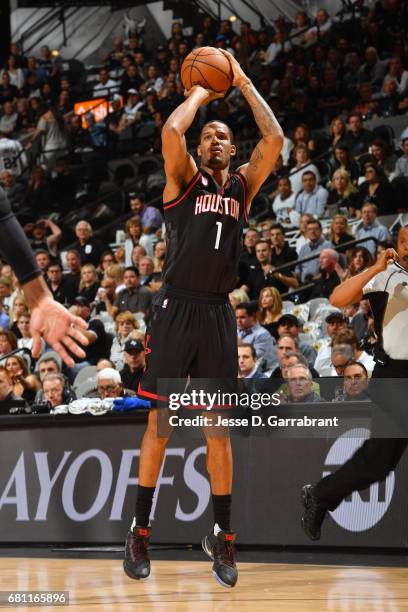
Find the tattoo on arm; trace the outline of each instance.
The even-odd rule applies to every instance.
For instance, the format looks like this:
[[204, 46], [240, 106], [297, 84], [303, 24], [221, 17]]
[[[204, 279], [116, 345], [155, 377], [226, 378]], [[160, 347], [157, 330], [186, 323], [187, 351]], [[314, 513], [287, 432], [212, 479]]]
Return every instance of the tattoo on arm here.
[[242, 87], [241, 91], [252, 110], [258, 127], [263, 137], [272, 136], [282, 136], [282, 130], [272, 110], [255, 88], [250, 82]]
[[263, 156], [264, 157], [262, 153], [261, 148], [258, 144], [254, 150], [252, 154], [249, 163], [249, 165], [255, 172], [258, 168], [259, 163], [263, 160]]

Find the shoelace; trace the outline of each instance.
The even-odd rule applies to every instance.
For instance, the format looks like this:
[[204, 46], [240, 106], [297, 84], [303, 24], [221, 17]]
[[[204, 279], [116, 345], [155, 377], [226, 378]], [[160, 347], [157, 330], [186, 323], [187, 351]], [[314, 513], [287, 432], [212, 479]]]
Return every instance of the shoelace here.
[[216, 553], [219, 557], [223, 564], [229, 565], [229, 566], [233, 567], [235, 562], [234, 555], [234, 545], [226, 542], [222, 540], [217, 539], [216, 546]]
[[147, 559], [147, 543], [145, 539], [137, 536], [133, 536], [130, 541], [129, 549], [131, 558], [133, 562], [138, 561], [142, 559]]

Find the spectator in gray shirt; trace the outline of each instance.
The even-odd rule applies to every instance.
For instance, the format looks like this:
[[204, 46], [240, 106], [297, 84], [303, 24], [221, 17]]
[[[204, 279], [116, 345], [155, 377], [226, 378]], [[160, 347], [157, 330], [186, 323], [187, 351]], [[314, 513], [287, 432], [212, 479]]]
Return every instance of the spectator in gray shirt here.
[[302, 177], [302, 183], [303, 189], [296, 195], [295, 202], [295, 210], [301, 214], [309, 213], [317, 217], [322, 217], [325, 209], [328, 197], [328, 192], [324, 187], [317, 185], [316, 174], [310, 170], [304, 173]]
[[238, 336], [244, 344], [251, 344], [254, 348], [258, 358], [263, 358], [268, 369], [272, 369], [276, 367], [278, 363], [278, 357], [274, 339], [268, 331], [258, 323], [256, 318], [257, 308], [257, 302], [245, 302], [237, 305], [236, 310], [236, 317], [238, 329]]
[[[387, 228], [376, 220], [378, 210], [376, 205], [366, 201], [361, 210], [361, 220], [356, 229], [355, 234], [356, 239], [359, 239], [371, 236], [375, 238], [379, 241], [391, 241], [392, 239], [390, 234]], [[375, 259], [376, 253], [376, 242], [373, 240], [369, 240], [363, 244]]]
[[[305, 258], [314, 255], [318, 255], [324, 248], [333, 248], [333, 244], [322, 236], [322, 227], [321, 222], [315, 219], [309, 221], [307, 224], [306, 233], [307, 243], [300, 248], [299, 255], [299, 259]], [[314, 259], [304, 263], [298, 264], [296, 268], [296, 273], [302, 284], [304, 284], [318, 277], [320, 265], [319, 256]]]
[[140, 287], [140, 278], [138, 270], [134, 267], [130, 266], [125, 268], [123, 280], [126, 288], [118, 293], [115, 299], [113, 309], [113, 319], [119, 313], [129, 311], [133, 313], [140, 312], [148, 313], [150, 309], [152, 298], [152, 294], [150, 290], [145, 287]]

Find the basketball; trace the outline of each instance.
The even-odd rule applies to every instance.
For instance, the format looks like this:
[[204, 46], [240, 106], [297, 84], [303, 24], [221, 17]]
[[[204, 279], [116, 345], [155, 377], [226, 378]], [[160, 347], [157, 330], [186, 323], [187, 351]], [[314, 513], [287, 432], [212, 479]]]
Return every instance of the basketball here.
[[199, 85], [205, 88], [218, 93], [224, 92], [232, 85], [233, 77], [231, 66], [229, 61], [218, 48], [210, 47], [201, 47], [193, 50], [185, 59], [181, 68], [181, 79], [184, 87], [188, 90], [195, 85]]

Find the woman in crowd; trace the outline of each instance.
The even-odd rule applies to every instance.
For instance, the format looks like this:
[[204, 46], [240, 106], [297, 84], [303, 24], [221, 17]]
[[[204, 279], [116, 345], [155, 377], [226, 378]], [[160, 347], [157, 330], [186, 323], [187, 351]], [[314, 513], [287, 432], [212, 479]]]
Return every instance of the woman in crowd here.
[[153, 259], [154, 265], [154, 273], [161, 273], [163, 268], [166, 252], [166, 242], [162, 240], [157, 242], [154, 248], [154, 255]]
[[234, 289], [229, 295], [229, 300], [232, 307], [234, 311], [235, 311], [238, 304], [242, 303], [249, 302], [249, 297], [247, 293], [242, 289]]
[[348, 145], [345, 143], [340, 141], [335, 145], [334, 150], [334, 154], [331, 158], [330, 163], [334, 171], [338, 169], [341, 169], [347, 172], [350, 176], [352, 182], [356, 184], [360, 175], [360, 168], [356, 161], [350, 156]]
[[145, 249], [145, 253], [149, 256], [153, 256], [153, 245], [154, 235], [143, 234], [143, 229], [139, 216], [131, 217], [126, 223], [125, 228], [126, 235], [125, 246], [125, 266], [132, 266], [132, 252], [135, 246], [141, 245]]
[[135, 266], [138, 270], [139, 267], [139, 263], [142, 257], [146, 256], [146, 252], [145, 248], [141, 245], [137, 245], [133, 248], [132, 252], [131, 261], [131, 265]]
[[20, 91], [24, 84], [24, 74], [22, 69], [18, 67], [16, 59], [14, 55], [10, 55], [7, 60], [5, 68], [0, 71], [0, 80], [4, 73], [8, 73], [10, 80], [10, 84], [16, 86]]
[[87, 299], [91, 303], [94, 301], [97, 291], [100, 285], [98, 274], [96, 268], [91, 264], [85, 264], [81, 269], [80, 278], [79, 291], [78, 295], [83, 297]]
[[301, 123], [294, 129], [293, 142], [295, 146], [295, 150], [299, 145], [305, 145], [307, 148], [311, 157], [315, 150], [315, 142], [311, 136], [311, 132], [309, 128], [305, 123]]
[[396, 212], [396, 206], [392, 187], [388, 181], [382, 168], [376, 164], [366, 163], [365, 168], [365, 180], [359, 187], [359, 206], [366, 202], [370, 202], [377, 205], [379, 215], [392, 214]]
[[312, 171], [315, 175], [318, 183], [320, 180], [320, 175], [316, 166], [312, 163], [310, 163], [310, 158], [309, 151], [306, 145], [301, 144], [294, 148], [295, 165], [292, 169], [289, 175], [293, 193], [296, 194], [302, 189], [302, 177], [305, 171]]
[[351, 249], [340, 246], [355, 239], [354, 237], [350, 232], [348, 225], [347, 219], [344, 215], [338, 214], [333, 218], [330, 228], [329, 234], [329, 238], [332, 243], [334, 247], [339, 247], [337, 250], [341, 253], [347, 254], [351, 253]]
[[346, 170], [339, 168], [334, 173], [332, 177], [332, 183], [327, 202], [327, 207], [331, 207], [335, 209], [339, 212], [347, 210], [349, 216], [354, 217], [359, 204], [358, 191], [352, 182], [349, 174]]
[[358, 274], [373, 264], [372, 257], [370, 253], [364, 246], [358, 246], [353, 249], [351, 253], [351, 257], [349, 265], [347, 269], [342, 276], [341, 279], [343, 281]]
[[257, 321], [276, 339], [278, 338], [277, 329], [277, 323], [282, 314], [282, 300], [279, 291], [274, 287], [265, 287], [260, 292], [258, 302]]
[[24, 314], [28, 314], [28, 306], [25, 300], [24, 293], [18, 292], [14, 299], [12, 309], [10, 315], [10, 330], [14, 333], [17, 338], [21, 338], [21, 333], [18, 327], [17, 322], [19, 317]]
[[111, 348], [110, 357], [111, 361], [115, 364], [116, 369], [120, 371], [124, 366], [124, 359], [123, 354], [124, 350], [124, 346], [133, 331], [138, 329], [139, 327], [138, 323], [130, 311], [125, 311], [116, 315], [115, 324], [115, 328], [116, 334], [113, 340]]
[[380, 138], [376, 138], [372, 143], [370, 159], [366, 161], [370, 161], [378, 166], [383, 169], [385, 176], [388, 177], [394, 172], [397, 159], [397, 157], [390, 149], [390, 148], [384, 140]]
[[111, 251], [110, 249], [103, 252], [100, 259], [100, 264], [98, 268], [99, 273], [103, 276], [108, 267], [115, 263], [115, 256], [112, 250]]
[[122, 265], [116, 264], [112, 264], [105, 270], [104, 277], [105, 279], [109, 279], [113, 281], [115, 286], [115, 293], [117, 293], [124, 288], [123, 280], [124, 274], [124, 269]]
[[334, 147], [343, 139], [345, 138], [346, 134], [346, 125], [342, 117], [336, 117], [331, 121], [330, 128], [330, 142], [329, 146]]
[[32, 403], [34, 401], [37, 391], [41, 388], [41, 384], [35, 376], [31, 374], [29, 374], [27, 364], [24, 358], [18, 354], [7, 358], [5, 366], [9, 373], [12, 380], [14, 394], [25, 399], [28, 403]]
[[17, 339], [13, 332], [4, 330], [0, 328], [0, 359], [6, 354], [18, 348], [17, 345]]

